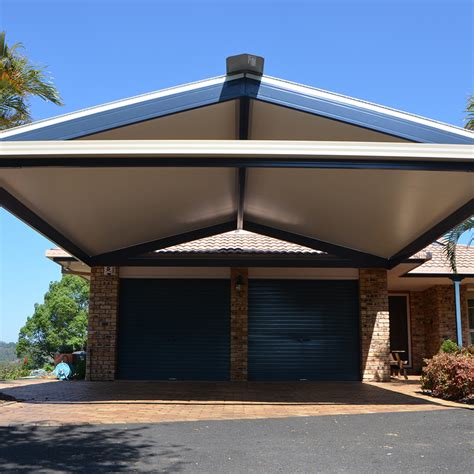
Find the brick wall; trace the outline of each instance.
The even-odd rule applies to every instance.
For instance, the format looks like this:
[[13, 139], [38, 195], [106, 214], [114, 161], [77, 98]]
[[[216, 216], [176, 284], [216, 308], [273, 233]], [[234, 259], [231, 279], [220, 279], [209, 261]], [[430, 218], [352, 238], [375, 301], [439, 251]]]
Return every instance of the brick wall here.
[[[440, 346], [445, 339], [456, 341], [456, 325], [455, 314], [454, 285], [437, 285], [422, 291], [410, 293], [410, 300], [413, 370], [419, 374], [421, 370], [423, 358], [429, 358], [438, 352]], [[461, 307], [463, 342], [464, 346], [468, 344], [467, 288], [465, 284], [461, 289]]]
[[94, 381], [107, 381], [114, 380], [116, 369], [117, 313], [118, 315], [119, 269], [114, 267], [115, 275], [105, 276], [103, 267], [92, 267], [91, 272], [87, 352], [86, 379]]
[[388, 296], [387, 283], [387, 271], [384, 269], [360, 269], [359, 274], [361, 343], [361, 357], [362, 379], [365, 381], [388, 381], [390, 378], [390, 372], [389, 353], [390, 345]]
[[[231, 268], [231, 362], [230, 373], [232, 381], [246, 381], [248, 372], [248, 269], [244, 268]], [[236, 286], [239, 275], [242, 277], [242, 287], [240, 291], [237, 291]]]
[[427, 326], [426, 322], [425, 309], [426, 309], [424, 292], [412, 292], [409, 294], [410, 302], [411, 343], [412, 357], [412, 371], [415, 373], [420, 373], [423, 362], [423, 358], [427, 357], [426, 338]]

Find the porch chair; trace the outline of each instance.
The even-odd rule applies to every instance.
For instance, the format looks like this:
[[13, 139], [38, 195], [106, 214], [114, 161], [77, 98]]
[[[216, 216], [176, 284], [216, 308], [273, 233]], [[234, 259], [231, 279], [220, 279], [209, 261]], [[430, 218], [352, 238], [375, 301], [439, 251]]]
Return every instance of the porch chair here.
[[401, 359], [400, 355], [400, 351], [391, 351], [390, 354], [390, 362], [391, 372], [393, 375], [400, 376], [402, 372], [404, 374], [403, 375], [406, 380], [408, 379], [407, 375], [406, 366], [408, 362], [409, 361], [403, 360]]

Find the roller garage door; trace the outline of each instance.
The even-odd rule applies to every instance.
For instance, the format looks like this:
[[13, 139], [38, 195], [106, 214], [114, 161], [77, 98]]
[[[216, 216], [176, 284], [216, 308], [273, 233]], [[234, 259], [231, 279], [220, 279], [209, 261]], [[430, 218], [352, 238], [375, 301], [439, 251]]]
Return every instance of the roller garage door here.
[[152, 380], [229, 380], [230, 350], [230, 280], [186, 279], [122, 279], [120, 289], [118, 339], [118, 379]]
[[249, 281], [249, 380], [360, 380], [359, 334], [358, 281], [284, 280], [256, 280]]

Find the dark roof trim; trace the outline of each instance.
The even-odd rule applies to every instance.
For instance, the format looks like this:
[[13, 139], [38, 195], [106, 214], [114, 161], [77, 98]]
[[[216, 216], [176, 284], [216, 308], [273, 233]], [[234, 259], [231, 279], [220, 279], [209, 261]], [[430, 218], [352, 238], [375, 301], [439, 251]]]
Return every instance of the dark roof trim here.
[[86, 115], [82, 117], [72, 118], [56, 124], [47, 125], [4, 138], [5, 141], [36, 140], [64, 140], [73, 139], [140, 122], [199, 108], [240, 98], [244, 95], [245, 82], [240, 79], [233, 79], [224, 82], [187, 91], [143, 101]]
[[317, 250], [319, 250], [353, 261], [353, 266], [362, 267], [379, 267], [386, 268], [388, 265], [388, 260], [381, 257], [333, 244], [315, 239], [305, 236], [249, 221], [244, 221], [244, 229], [253, 232], [300, 245]]
[[[247, 87], [248, 92], [251, 97], [265, 102], [283, 106], [288, 108], [329, 118], [359, 126], [416, 142], [427, 143], [464, 144], [473, 144], [473, 138], [464, 137], [454, 133], [405, 119], [380, 112], [366, 109], [355, 105], [351, 105], [334, 100], [315, 97], [289, 90], [284, 87], [268, 84], [254, 80], [248, 79], [249, 83]], [[284, 84], [284, 80], [279, 82]]]
[[420, 273], [412, 274], [408, 273], [401, 275], [401, 278], [447, 278], [452, 279], [453, 277], [468, 278], [474, 278], [474, 273], [460, 273], [456, 274], [448, 273]]
[[159, 267], [163, 266], [184, 267], [278, 267], [285, 268], [289, 267], [298, 268], [357, 268], [357, 265], [347, 260], [341, 259], [294, 258], [296, 257], [285, 258], [283, 257], [266, 257], [264, 258], [223, 256], [223, 258], [208, 256], [204, 256], [201, 258], [196, 257], [148, 258], [130, 258], [120, 264], [120, 266], [134, 266]]
[[3, 188], [0, 188], [0, 205], [12, 214], [36, 230], [45, 237], [53, 242], [84, 263], [88, 265], [91, 263], [89, 255], [77, 245], [70, 240], [57, 230], [28, 208], [7, 191]]
[[[412, 121], [409, 114], [404, 118], [398, 116], [368, 107], [361, 100], [360, 105], [349, 104], [340, 96], [328, 94], [325, 98], [310, 95], [311, 88], [303, 86], [299, 89], [293, 84], [271, 78], [253, 79], [248, 77], [232, 78], [211, 85], [191, 86], [185, 91], [141, 101], [126, 105], [118, 105], [107, 110], [87, 113], [79, 117], [65, 118], [57, 123], [47, 124], [34, 129], [25, 128], [24, 132], [12, 134], [0, 139], [8, 141], [29, 140], [64, 140], [73, 139], [151, 119], [157, 118], [235, 99], [249, 98], [336, 120], [421, 143], [472, 144], [474, 140], [461, 134], [430, 125], [417, 122], [415, 116]], [[245, 133], [242, 121], [240, 134]], [[247, 101], [243, 101], [241, 107], [245, 107]]]
[[474, 199], [472, 199], [466, 203], [416, 239], [390, 258], [389, 268], [393, 268], [400, 263], [412, 255], [414, 255], [425, 247], [441, 237], [447, 232], [456, 226], [456, 225], [474, 215]]
[[34, 168], [38, 167], [109, 168], [134, 167], [176, 167], [217, 168], [221, 167], [250, 168], [285, 168], [379, 170], [434, 171], [461, 172], [474, 172], [474, 164], [467, 161], [458, 162], [450, 161], [379, 160], [323, 157], [311, 158], [264, 158], [254, 157], [250, 158], [230, 157], [205, 157], [201, 158], [173, 157], [169, 158], [159, 157], [108, 157], [91, 155], [87, 157], [49, 157], [32, 158], [20, 156], [0, 159], [0, 168]]

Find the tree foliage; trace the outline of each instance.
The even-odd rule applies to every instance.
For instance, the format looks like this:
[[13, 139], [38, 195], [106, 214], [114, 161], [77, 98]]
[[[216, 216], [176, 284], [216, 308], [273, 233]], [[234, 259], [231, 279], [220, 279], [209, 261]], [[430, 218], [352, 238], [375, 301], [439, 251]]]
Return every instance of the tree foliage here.
[[16, 353], [16, 343], [12, 342], [7, 343], [7, 342], [0, 341], [0, 363], [5, 362], [12, 362], [17, 360]]
[[7, 46], [5, 32], [0, 32], [0, 130], [24, 124], [31, 121], [29, 97], [37, 97], [58, 105], [62, 105], [61, 97], [45, 71], [45, 68], [31, 64], [27, 57], [21, 54], [22, 44], [18, 43], [11, 46]]
[[[470, 232], [474, 230], [474, 217], [472, 217], [459, 224], [446, 234], [444, 238], [445, 242], [445, 247], [444, 249], [446, 258], [447, 258], [454, 273], [457, 273], [456, 255], [457, 245], [461, 236], [466, 232]], [[466, 110], [467, 116], [465, 128], [468, 130], [474, 131], [474, 95], [471, 95], [468, 100], [468, 104]], [[474, 239], [474, 234], [470, 239], [469, 246]]]
[[467, 107], [466, 109], [467, 115], [465, 128], [468, 130], [474, 131], [474, 94], [469, 97]]
[[27, 357], [33, 366], [40, 367], [50, 358], [59, 353], [85, 349], [87, 337], [87, 326], [89, 291], [89, 283], [76, 275], [66, 275], [58, 282], [51, 282], [42, 304], [35, 304], [34, 314], [28, 318], [26, 324], [20, 329], [17, 351], [19, 357]]

